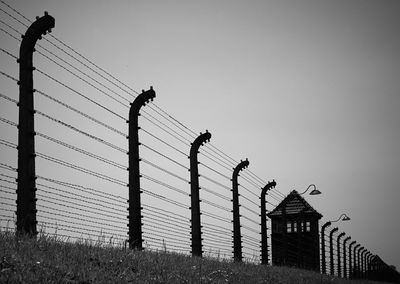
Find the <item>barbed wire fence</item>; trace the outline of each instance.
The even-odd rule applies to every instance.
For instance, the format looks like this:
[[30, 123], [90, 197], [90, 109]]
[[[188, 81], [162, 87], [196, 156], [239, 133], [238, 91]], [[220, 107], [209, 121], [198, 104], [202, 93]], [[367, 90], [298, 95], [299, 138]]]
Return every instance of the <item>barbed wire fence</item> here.
[[[126, 246], [128, 239], [128, 154], [128, 124], [130, 104], [141, 94], [52, 34], [48, 34], [35, 46], [34, 69], [34, 108], [30, 110], [35, 113], [34, 124], [36, 175], [36, 215], [39, 231], [72, 240], [91, 240], [103, 245]], [[190, 147], [199, 134], [152, 101], [140, 111], [138, 133], [140, 140], [141, 209], [143, 228], [143, 244], [145, 249], [171, 251], [186, 254], [191, 254], [190, 168], [189, 161]], [[0, 165], [0, 227], [15, 230], [18, 177], [18, 109], [23, 108], [18, 97], [18, 52], [25, 31], [33, 22], [4, 1], [0, 0], [0, 57], [3, 63], [0, 70], [0, 98], [4, 111], [0, 116], [0, 146], [2, 159]], [[202, 246], [206, 256], [227, 259], [233, 259], [232, 188], [232, 172], [240, 162], [210, 142], [205, 144], [199, 151], [199, 183], [201, 203], [201, 214]], [[238, 178], [238, 187], [240, 206], [241, 247], [245, 261], [260, 263], [260, 194], [267, 181], [259, 177], [250, 169], [243, 169]], [[320, 232], [325, 239], [325, 259], [320, 253], [321, 272], [347, 278], [365, 277], [378, 280], [390, 275], [398, 277], [378, 256], [365, 252], [361, 258], [352, 251], [351, 242], [338, 249], [340, 242], [335, 239], [331, 248], [326, 233]], [[285, 197], [276, 187], [268, 191], [267, 212], [273, 209]], [[295, 234], [288, 234], [289, 246], [295, 246], [299, 236]], [[298, 247], [294, 247], [291, 257], [302, 263]], [[309, 247], [304, 247], [300, 250], [305, 256], [313, 250]]]
[[[49, 33], [35, 47], [34, 67], [35, 99], [35, 138], [37, 205], [38, 226], [41, 230], [70, 238], [99, 240], [104, 243], [120, 243], [126, 241], [127, 197], [127, 121], [130, 104], [140, 93], [127, 85], [56, 37]], [[140, 114], [140, 151], [141, 183], [143, 210], [143, 235], [145, 248], [162, 249], [190, 253], [189, 167], [188, 160], [190, 145], [198, 134], [154, 103], [150, 103]], [[1, 71], [2, 89], [0, 95], [3, 104], [7, 104], [7, 112], [1, 114], [2, 133], [7, 133], [0, 141], [5, 158], [1, 166], [2, 212], [2, 218], [9, 221], [14, 218], [17, 183], [17, 165], [16, 161], [18, 142], [18, 64], [16, 64], [21, 37], [32, 21], [1, 0], [1, 13], [2, 59], [11, 67]], [[204, 248], [205, 254], [225, 258], [232, 258], [232, 170], [239, 162], [209, 142], [199, 153], [199, 175]], [[260, 248], [259, 194], [266, 181], [247, 169], [241, 173], [239, 180], [240, 206], [243, 252], [246, 260], [258, 261]], [[268, 194], [277, 203], [282, 199], [283, 194], [275, 189]]]

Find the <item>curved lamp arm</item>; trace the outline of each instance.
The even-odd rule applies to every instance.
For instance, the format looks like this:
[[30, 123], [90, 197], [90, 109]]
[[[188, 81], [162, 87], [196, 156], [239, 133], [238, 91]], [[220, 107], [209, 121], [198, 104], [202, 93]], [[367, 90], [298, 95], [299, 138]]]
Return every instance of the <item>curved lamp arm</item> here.
[[300, 195], [302, 195], [306, 193], [311, 187], [315, 187], [314, 188], [310, 193], [310, 195], [317, 195], [322, 193], [317, 189], [315, 184], [310, 184], [304, 192], [300, 193]]
[[331, 223], [338, 222], [340, 220], [344, 221], [348, 221], [351, 220], [350, 217], [347, 216], [347, 214], [343, 214], [345, 213], [341, 214], [339, 218], [337, 220], [331, 221], [330, 221]]

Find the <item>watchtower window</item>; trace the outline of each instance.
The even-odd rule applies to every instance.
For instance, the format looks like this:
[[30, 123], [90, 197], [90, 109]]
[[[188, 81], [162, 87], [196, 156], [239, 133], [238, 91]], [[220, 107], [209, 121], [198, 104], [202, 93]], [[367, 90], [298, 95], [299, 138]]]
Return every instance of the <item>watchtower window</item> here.
[[311, 225], [310, 221], [306, 221], [306, 232], [310, 232], [311, 230]]
[[287, 233], [291, 233], [292, 231], [292, 224], [289, 220], [289, 222], [287, 222]]

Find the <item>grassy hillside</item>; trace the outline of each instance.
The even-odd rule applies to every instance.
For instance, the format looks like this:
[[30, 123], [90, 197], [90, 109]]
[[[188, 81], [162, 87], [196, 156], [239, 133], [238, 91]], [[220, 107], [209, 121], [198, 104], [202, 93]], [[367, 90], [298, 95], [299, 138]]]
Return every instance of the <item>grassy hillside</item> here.
[[36, 240], [25, 238], [16, 238], [12, 232], [0, 232], [0, 283], [154, 283], [376, 283], [369, 282], [348, 281], [331, 277], [308, 271], [290, 268], [265, 266], [197, 258], [171, 253], [162, 252], [134, 251], [122, 248], [109, 248], [91, 243], [74, 243], [66, 242], [61, 239], [42, 235]]

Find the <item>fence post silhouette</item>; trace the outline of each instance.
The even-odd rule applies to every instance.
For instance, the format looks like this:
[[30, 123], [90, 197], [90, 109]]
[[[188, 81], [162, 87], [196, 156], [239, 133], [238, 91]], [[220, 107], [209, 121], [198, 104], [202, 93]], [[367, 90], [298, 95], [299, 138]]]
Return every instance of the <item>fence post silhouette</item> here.
[[190, 167], [191, 201], [191, 240], [192, 256], [202, 256], [202, 252], [201, 224], [200, 217], [201, 213], [200, 210], [199, 185], [198, 162], [198, 151], [200, 147], [205, 143], [210, 141], [211, 135], [206, 129], [206, 133], [202, 134], [202, 133], [197, 137], [191, 145], [190, 154]]
[[367, 261], [368, 259], [368, 273], [367, 275], [368, 279], [372, 279], [373, 272], [372, 267], [372, 261], [374, 257], [374, 254], [370, 252]]
[[276, 186], [276, 183], [274, 179], [273, 181], [268, 183], [262, 190], [261, 195], [261, 264], [268, 264], [268, 240], [267, 229], [266, 208], [266, 195], [268, 191], [272, 188]]
[[330, 275], [334, 275], [334, 261], [333, 244], [333, 234], [338, 230], [337, 226], [330, 231], [329, 239], [330, 241]]
[[362, 245], [358, 244], [355, 247], [354, 245], [353, 254], [353, 272], [354, 278], [358, 278], [358, 265], [359, 261], [357, 251], [356, 253], [357, 249]]
[[352, 258], [352, 245], [353, 247], [356, 243], [356, 241], [352, 241], [349, 246], [349, 271], [348, 275], [349, 273], [348, 279], [353, 278], [354, 274], [353, 275], [354, 265], [353, 266], [354, 259], [354, 252], [353, 255], [353, 261]]
[[366, 255], [368, 251], [368, 250], [364, 248], [361, 254], [362, 258], [362, 263], [361, 268], [362, 266], [361, 273], [361, 278], [366, 279], [366, 270], [365, 266], [366, 262]]
[[341, 233], [337, 236], [337, 271], [338, 277], [341, 277], [341, 262], [340, 245], [340, 239], [346, 234], [343, 232]]
[[351, 238], [352, 237], [348, 237], [344, 239], [343, 244], [343, 276], [344, 278], [348, 278], [347, 273], [347, 251], [346, 244]]
[[139, 166], [140, 162], [139, 153], [139, 142], [138, 131], [140, 128], [138, 125], [138, 118], [141, 114], [139, 112], [142, 106], [145, 106], [149, 101], [154, 99], [156, 95], [152, 87], [150, 87], [150, 90], [146, 91], [142, 90], [142, 93], [137, 96], [131, 105], [129, 113], [129, 132], [128, 136], [129, 142], [129, 150], [128, 154], [129, 158], [129, 185], [128, 183], [129, 191], [129, 199], [128, 201], [129, 205], [128, 209], [129, 213], [128, 217], [129, 221], [128, 228], [129, 226], [129, 248], [141, 250], [143, 241], [142, 236], [141, 194], [140, 181], [140, 170]]
[[322, 274], [326, 274], [326, 261], [325, 244], [325, 232], [326, 228], [330, 226], [331, 224], [331, 222], [329, 221], [322, 225], [321, 230], [321, 272]]
[[36, 42], [40, 39], [55, 26], [55, 19], [46, 12], [43, 17], [37, 17], [35, 22], [31, 24], [24, 35], [20, 46], [18, 64], [19, 62], [19, 103], [18, 146], [18, 166], [17, 189], [17, 209], [16, 213], [17, 221], [16, 220], [17, 233], [26, 234], [33, 236], [37, 236], [36, 203], [36, 191], [35, 152], [34, 107], [33, 69], [33, 53], [35, 49]]
[[232, 186], [233, 200], [232, 198], [233, 206], [233, 211], [232, 209], [233, 215], [233, 250], [234, 260], [239, 262], [242, 261], [242, 246], [241, 235], [240, 214], [239, 209], [240, 205], [239, 204], [238, 181], [239, 172], [249, 166], [249, 162], [246, 157], [246, 160], [241, 162], [234, 168], [232, 176]]

